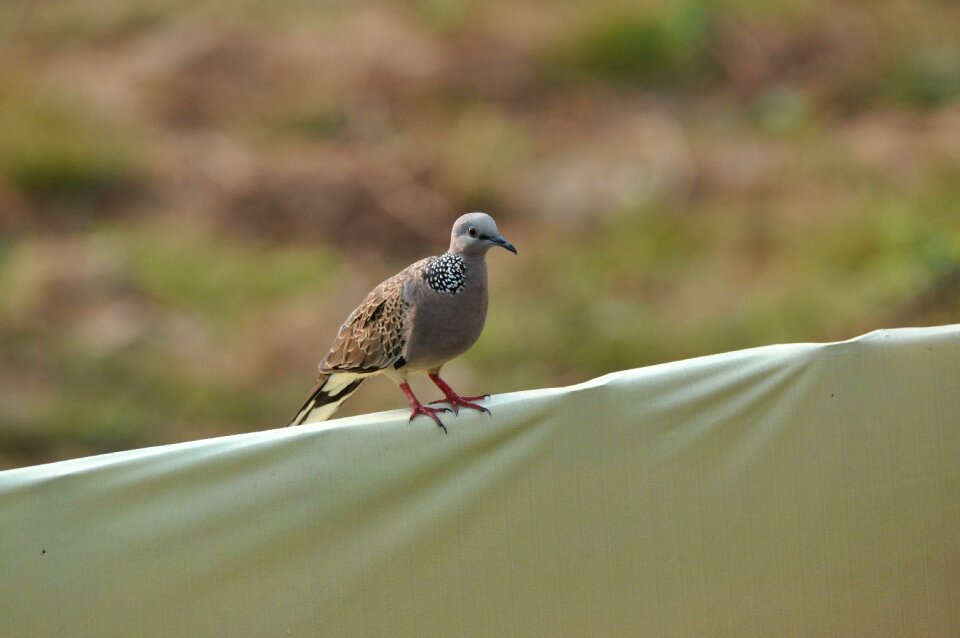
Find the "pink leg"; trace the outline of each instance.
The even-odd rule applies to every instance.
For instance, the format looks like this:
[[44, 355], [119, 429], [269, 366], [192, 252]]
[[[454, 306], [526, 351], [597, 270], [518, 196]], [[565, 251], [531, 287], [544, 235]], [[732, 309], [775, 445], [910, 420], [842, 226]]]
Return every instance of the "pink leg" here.
[[416, 397], [407, 383], [401, 383], [400, 387], [406, 396], [410, 404], [412, 410], [411, 415], [409, 420], [411, 421], [417, 416], [422, 414], [428, 416], [434, 420], [440, 428], [447, 432], [446, 428], [437, 415], [438, 413], [450, 411], [446, 408], [431, 408], [422, 405]]
[[489, 395], [468, 396], [464, 397], [459, 395], [444, 381], [440, 377], [438, 373], [430, 373], [429, 376], [434, 383], [444, 394], [445, 398], [442, 400], [431, 402], [431, 404], [440, 403], [446, 403], [450, 405], [454, 413], [458, 414], [459, 407], [463, 407], [477, 410], [491, 414], [488, 409], [472, 402], [487, 398]]

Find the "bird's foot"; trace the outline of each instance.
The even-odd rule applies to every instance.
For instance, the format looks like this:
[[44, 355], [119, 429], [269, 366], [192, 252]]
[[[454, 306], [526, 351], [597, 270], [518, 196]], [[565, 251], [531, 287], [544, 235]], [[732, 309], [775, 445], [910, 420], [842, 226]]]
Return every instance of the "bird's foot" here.
[[447, 429], [438, 416], [438, 413], [447, 412], [451, 410], [447, 408], [432, 408], [418, 404], [411, 406], [411, 415], [409, 419], [410, 422], [419, 415], [424, 415], [432, 418], [441, 429], [447, 434]]
[[435, 371], [427, 375], [444, 394], [444, 399], [432, 402], [430, 404], [436, 404], [441, 403], [449, 405], [454, 414], [458, 414], [459, 407], [462, 407], [476, 410], [490, 414], [489, 409], [472, 402], [485, 399], [490, 395], [466, 396], [460, 396], [444, 381], [439, 377], [439, 373]]
[[466, 396], [461, 396], [453, 393], [448, 395], [443, 399], [431, 402], [431, 405], [436, 404], [446, 404], [450, 406], [450, 410], [456, 415], [460, 407], [472, 409], [490, 414], [490, 410], [473, 402], [489, 398], [489, 395]]
[[419, 415], [424, 415], [432, 418], [443, 431], [447, 434], [447, 429], [438, 416], [438, 413], [450, 411], [448, 408], [434, 408], [423, 406], [413, 393], [408, 384], [404, 382], [400, 384], [400, 387], [408, 399], [411, 409], [411, 414], [409, 418], [410, 423]]

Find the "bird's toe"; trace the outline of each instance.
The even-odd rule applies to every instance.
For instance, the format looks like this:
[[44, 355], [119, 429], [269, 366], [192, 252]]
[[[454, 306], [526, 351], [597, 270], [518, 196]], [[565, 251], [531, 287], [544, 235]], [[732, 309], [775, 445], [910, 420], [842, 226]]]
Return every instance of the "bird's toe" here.
[[412, 409], [411, 414], [408, 420], [410, 422], [419, 415], [424, 415], [429, 417], [434, 420], [439, 427], [446, 433], [447, 429], [440, 419], [438, 414], [444, 412], [449, 412], [450, 408], [432, 408], [424, 406], [417, 406]]

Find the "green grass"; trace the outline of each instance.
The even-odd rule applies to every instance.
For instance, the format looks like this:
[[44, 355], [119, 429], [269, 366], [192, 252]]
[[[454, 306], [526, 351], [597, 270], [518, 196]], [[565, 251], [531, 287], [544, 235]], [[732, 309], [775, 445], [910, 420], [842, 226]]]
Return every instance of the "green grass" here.
[[484, 3], [473, 0], [416, 0], [413, 4], [420, 20], [430, 28], [441, 33], [453, 31], [463, 26], [470, 16]]
[[[180, 232], [148, 223], [141, 226], [87, 232], [77, 253], [78, 265], [106, 256], [111, 269], [68, 280], [79, 296], [62, 307], [41, 314], [51, 287], [62, 287], [66, 282], [46, 283], [36, 275], [49, 269], [47, 262], [56, 251], [44, 247], [45, 239], [28, 239], [0, 250], [5, 266], [0, 273], [0, 287], [9, 292], [0, 303], [0, 373], [33, 380], [41, 397], [37, 407], [13, 390], [0, 387], [0, 448], [17, 455], [43, 455], [55, 440], [62, 449], [110, 451], [167, 441], [171, 429], [204, 427], [218, 433], [217, 424], [249, 429], [274, 425], [285, 417], [304, 389], [281, 375], [262, 385], [208, 373], [204, 352], [219, 346], [236, 352], [252, 318], [276, 305], [305, 295], [320, 294], [336, 269], [328, 253], [319, 249], [279, 249]], [[103, 350], [89, 345], [76, 325], [99, 300], [91, 295], [116, 296], [145, 306], [144, 328], [123, 344]], [[197, 350], [188, 362], [171, 344], [169, 317], [178, 315], [202, 331], [205, 351]], [[111, 294], [89, 280], [91, 276], [113, 280]]]
[[200, 315], [213, 322], [224, 325], [234, 324], [243, 313], [307, 291], [321, 292], [336, 272], [336, 264], [324, 247], [275, 249], [253, 243], [233, 242], [222, 238], [193, 234], [154, 233], [149, 231], [130, 234], [108, 235], [106, 240], [127, 256], [131, 273], [140, 288], [162, 304]]
[[124, 129], [81, 110], [65, 101], [24, 89], [20, 84], [5, 86], [0, 96], [0, 170], [17, 189], [29, 197], [65, 201], [90, 202], [110, 193], [127, 190], [134, 186], [139, 178], [134, 141]]
[[919, 108], [935, 108], [949, 103], [960, 98], [960, 43], [953, 43], [953, 48], [934, 48], [922, 49], [895, 61], [884, 77], [880, 81], [880, 91], [896, 102]]
[[335, 106], [321, 103], [309, 103], [296, 107], [281, 115], [273, 133], [311, 141], [332, 140], [346, 138], [349, 123], [347, 111]]
[[[20, 335], [13, 355], [24, 368], [47, 378], [50, 387], [41, 409], [23, 414], [0, 408], [0, 447], [29, 453], [46, 446], [36, 436], [42, 432], [42, 439], [71, 447], [110, 451], [163, 442], [166, 430], [178, 425], [230, 423], [232, 427], [254, 428], [277, 424], [278, 415], [291, 411], [277, 392], [241, 391], [227, 382], [218, 383], [185, 376], [164, 351], [161, 343], [145, 338], [116, 353], [106, 356], [94, 354], [67, 342], [50, 341], [49, 336], [37, 331]], [[40, 354], [30, 343], [44, 341]]]
[[502, 111], [490, 108], [475, 107], [464, 109], [449, 127], [449, 133], [444, 135], [443, 162], [449, 176], [452, 190], [461, 203], [462, 210], [499, 210], [503, 208], [499, 196], [505, 176], [509, 176], [512, 168], [528, 159], [533, 144], [528, 129]]
[[597, 80], [618, 86], [682, 89], [695, 87], [717, 77], [719, 67], [712, 53], [713, 13], [709, 3], [690, 0], [670, 5], [659, 13], [635, 9], [607, 11], [567, 33], [543, 55], [543, 66], [548, 74], [560, 80]]

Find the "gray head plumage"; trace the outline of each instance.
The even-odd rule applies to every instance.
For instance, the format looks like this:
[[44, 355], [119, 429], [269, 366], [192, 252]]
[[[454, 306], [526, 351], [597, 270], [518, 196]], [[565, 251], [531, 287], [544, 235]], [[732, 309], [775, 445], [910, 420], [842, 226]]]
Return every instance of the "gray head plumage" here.
[[449, 252], [462, 255], [484, 255], [492, 246], [497, 245], [517, 254], [516, 248], [501, 235], [494, 220], [490, 215], [480, 212], [475, 212], [462, 215], [457, 219], [452, 228]]

